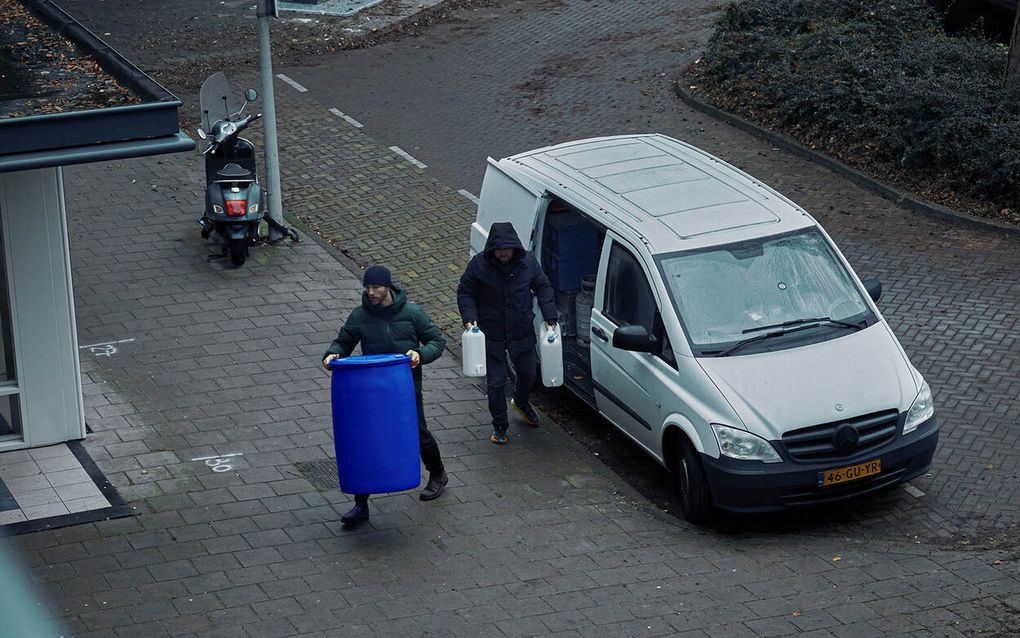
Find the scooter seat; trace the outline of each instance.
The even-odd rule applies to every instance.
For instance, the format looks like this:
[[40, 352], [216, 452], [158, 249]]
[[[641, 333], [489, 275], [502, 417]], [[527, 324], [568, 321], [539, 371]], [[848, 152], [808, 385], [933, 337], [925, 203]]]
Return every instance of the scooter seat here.
[[252, 172], [235, 163], [228, 163], [215, 174], [222, 178], [239, 180], [252, 178]]

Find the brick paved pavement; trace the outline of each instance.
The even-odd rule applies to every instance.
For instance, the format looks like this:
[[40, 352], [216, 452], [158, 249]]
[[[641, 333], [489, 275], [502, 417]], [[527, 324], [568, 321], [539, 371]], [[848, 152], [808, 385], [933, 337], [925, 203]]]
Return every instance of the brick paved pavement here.
[[[314, 242], [260, 248], [240, 271], [209, 260], [193, 221], [200, 199], [198, 158], [179, 156], [69, 169], [67, 191], [80, 339], [95, 341], [136, 338], [113, 357], [83, 361], [91, 436], [85, 446], [138, 512], [136, 517], [27, 535], [1, 542], [17, 548], [75, 636], [321, 636], [488, 635], [633, 636], [1016, 636], [1020, 581], [1014, 538], [984, 535], [962, 545], [960, 534], [985, 526], [1004, 534], [1016, 520], [1015, 449], [1016, 397], [1010, 393], [1017, 313], [1014, 245], [998, 237], [914, 217], [812, 168], [705, 120], [700, 144], [760, 175], [818, 214], [861, 271], [883, 275], [888, 289], [882, 305], [914, 359], [935, 385], [947, 432], [935, 477], [917, 484], [930, 494], [917, 502], [894, 492], [873, 507], [818, 514], [820, 521], [696, 529], [658, 511], [559, 427], [523, 431], [504, 449], [485, 443], [487, 416], [481, 391], [459, 376], [449, 354], [426, 371], [427, 409], [451, 471], [451, 490], [439, 501], [423, 505], [412, 493], [377, 498], [370, 526], [344, 534], [336, 522], [348, 499], [314, 489], [293, 464], [330, 458], [327, 378], [314, 364], [341, 317], [357, 302], [357, 278]], [[416, 259], [398, 266], [414, 297], [439, 310], [456, 260], [463, 259], [465, 200], [433, 176], [434, 159], [411, 145], [352, 129], [313, 100], [278, 87], [284, 122], [286, 204], [362, 262], [407, 254], [404, 246], [384, 240], [412, 223], [435, 231]], [[431, 166], [420, 171], [386, 148], [395, 143]], [[231, 471], [216, 472], [198, 457], [220, 456]], [[392, 231], [367, 233], [358, 223]], [[451, 142], [451, 155], [470, 152]]]

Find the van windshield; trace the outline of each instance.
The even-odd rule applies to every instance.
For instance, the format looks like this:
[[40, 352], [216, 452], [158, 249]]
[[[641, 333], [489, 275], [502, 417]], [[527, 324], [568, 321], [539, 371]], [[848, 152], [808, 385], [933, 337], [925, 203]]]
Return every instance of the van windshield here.
[[659, 260], [662, 275], [696, 356], [727, 356], [787, 348], [838, 337], [863, 328], [877, 321], [858, 289], [824, 237], [814, 229], [666, 256]]

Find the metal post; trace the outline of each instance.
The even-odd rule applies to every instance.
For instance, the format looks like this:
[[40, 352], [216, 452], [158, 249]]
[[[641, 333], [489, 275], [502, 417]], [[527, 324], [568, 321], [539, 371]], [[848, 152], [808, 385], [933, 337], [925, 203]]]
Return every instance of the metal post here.
[[[260, 74], [262, 89], [265, 165], [268, 182], [268, 205], [267, 216], [282, 226], [284, 222], [282, 210], [281, 182], [280, 178], [275, 106], [269, 23], [270, 11], [268, 10], [269, 0], [259, 0], [257, 14], [258, 18]], [[285, 236], [270, 225], [269, 232], [269, 241], [277, 241]]]

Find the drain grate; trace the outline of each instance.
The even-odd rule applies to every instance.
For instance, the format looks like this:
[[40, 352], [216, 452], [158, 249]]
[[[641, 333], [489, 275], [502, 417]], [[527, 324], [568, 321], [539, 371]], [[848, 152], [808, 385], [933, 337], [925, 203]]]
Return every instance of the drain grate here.
[[340, 489], [337, 466], [335, 460], [329, 459], [324, 461], [301, 462], [294, 463], [294, 466], [301, 475], [304, 478], [319, 491], [331, 491]]

